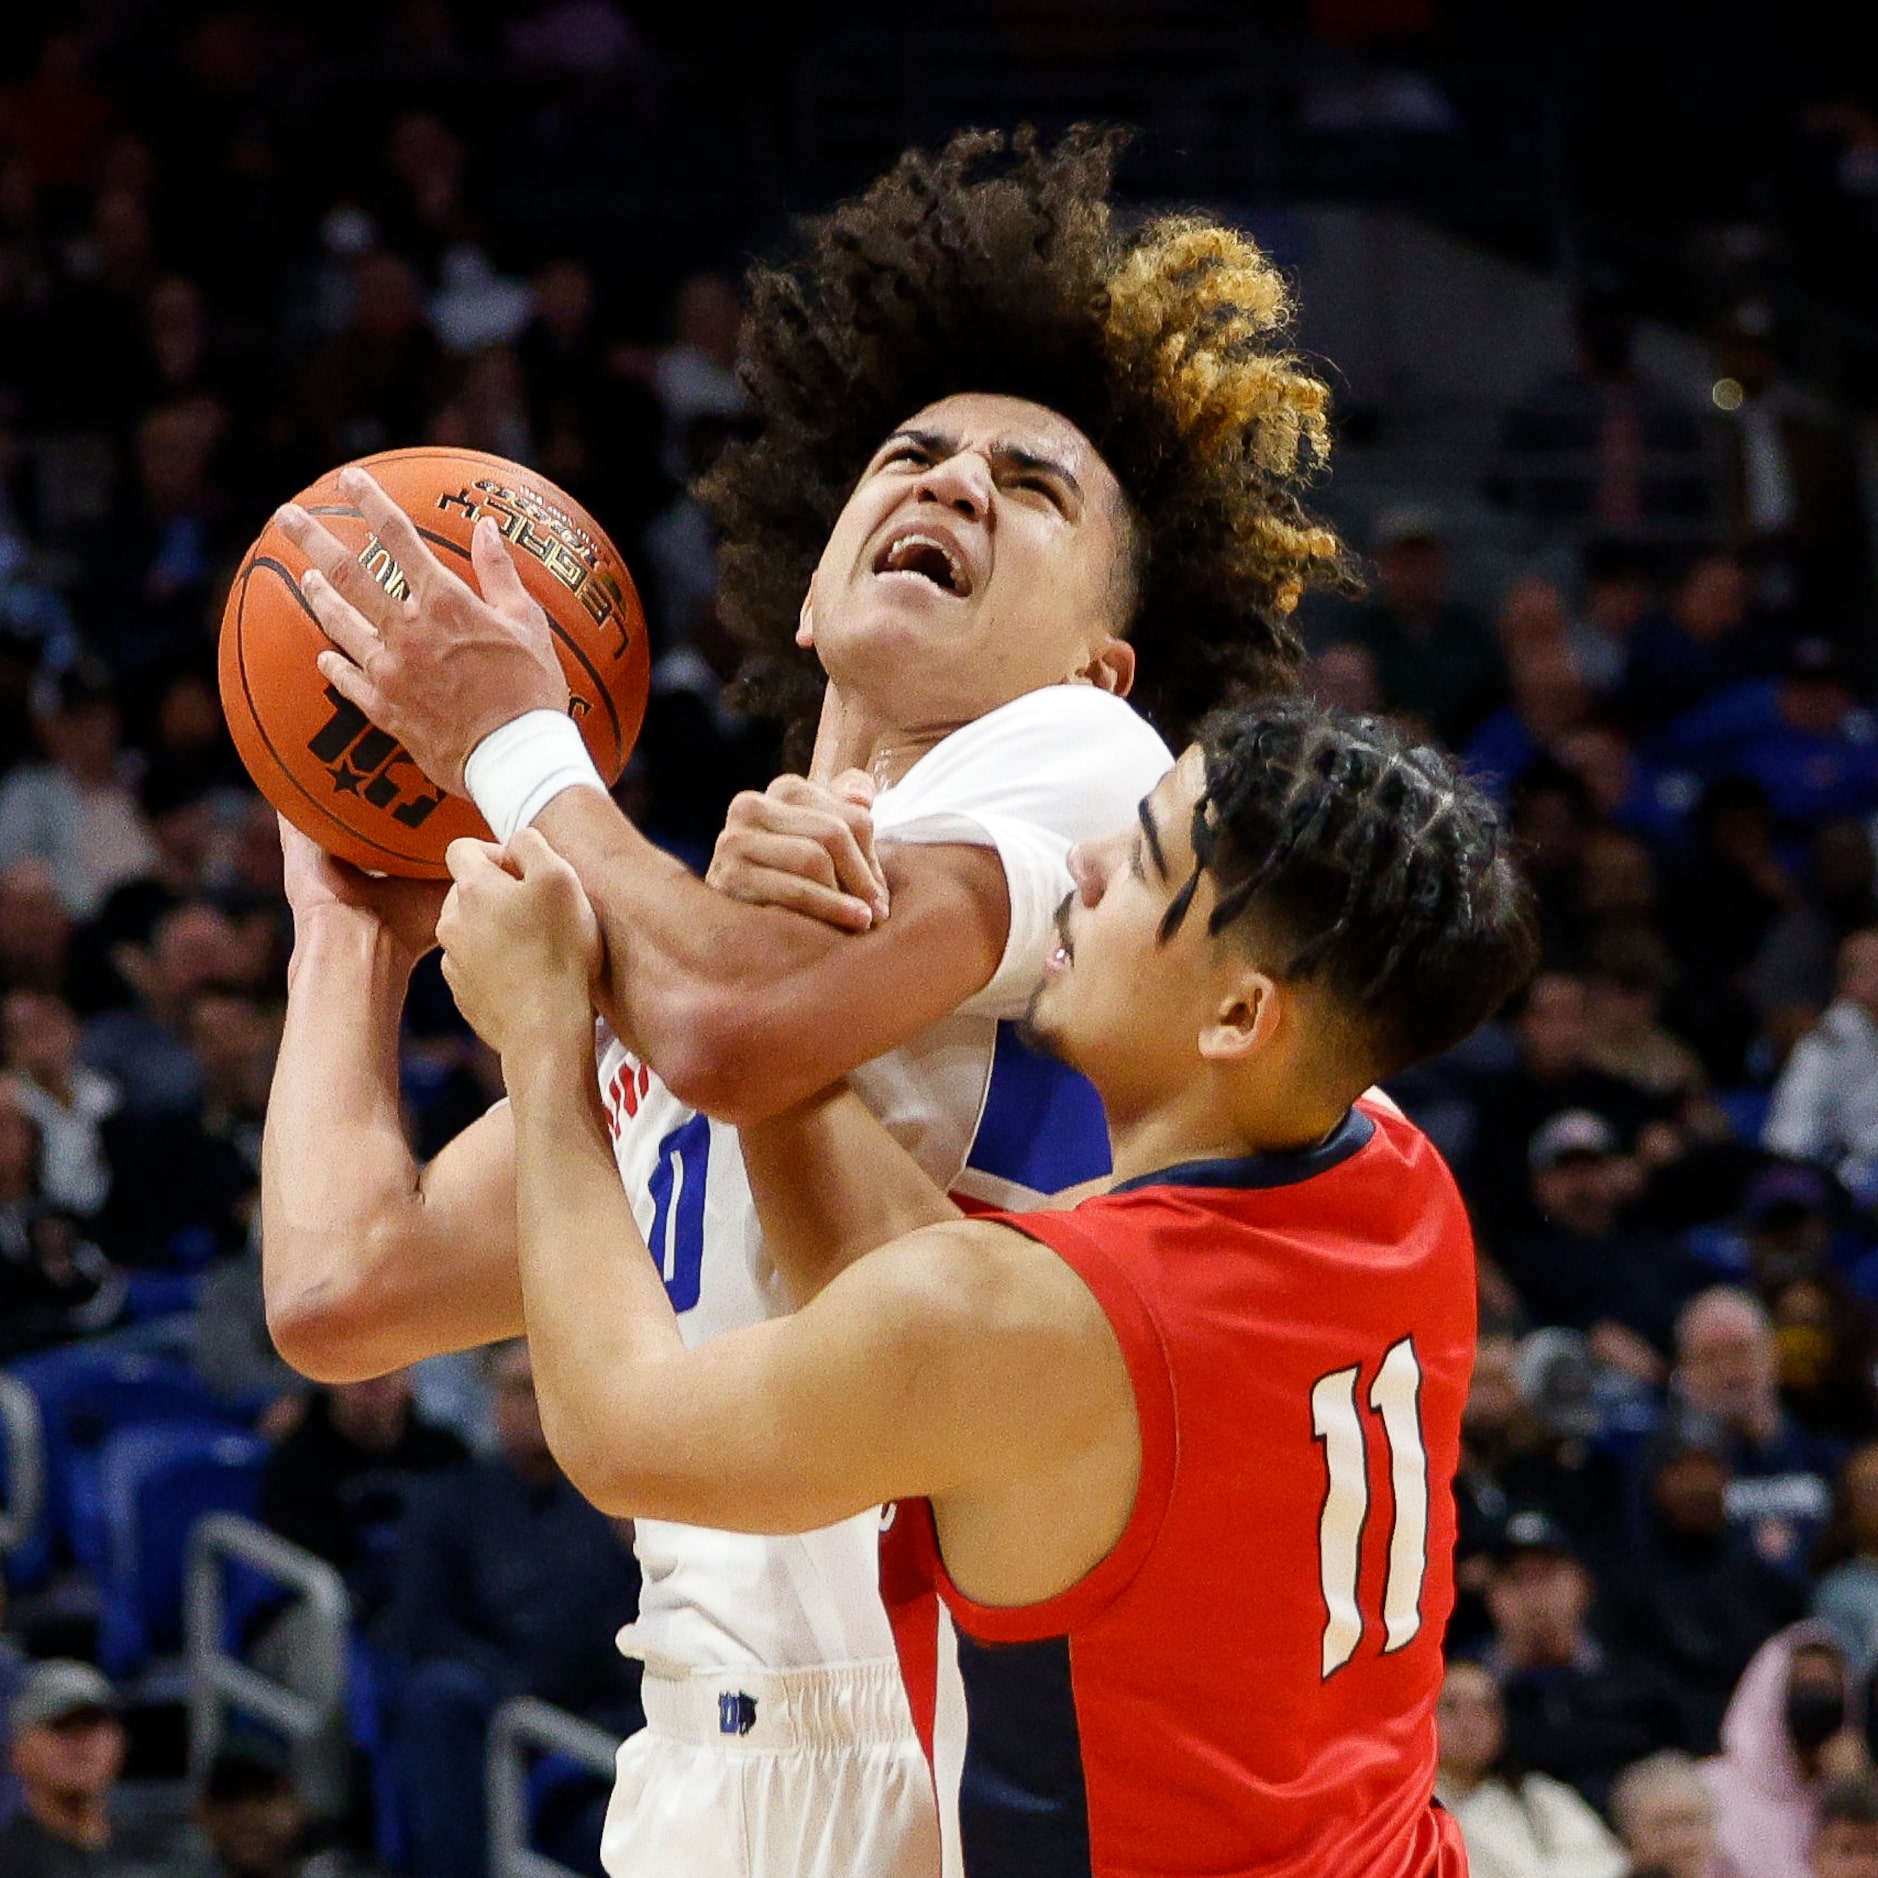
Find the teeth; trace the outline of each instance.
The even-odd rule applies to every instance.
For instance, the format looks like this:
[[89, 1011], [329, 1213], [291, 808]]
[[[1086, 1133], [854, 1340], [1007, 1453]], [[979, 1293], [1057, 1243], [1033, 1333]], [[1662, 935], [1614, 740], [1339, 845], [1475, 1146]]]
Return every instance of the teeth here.
[[927, 534], [915, 532], [901, 537], [890, 545], [882, 563], [883, 571], [895, 572], [910, 571], [925, 573], [925, 569], [913, 568], [912, 564], [921, 554], [938, 554], [946, 568], [946, 579], [940, 583], [956, 594], [961, 586], [957, 561], [946, 544]]

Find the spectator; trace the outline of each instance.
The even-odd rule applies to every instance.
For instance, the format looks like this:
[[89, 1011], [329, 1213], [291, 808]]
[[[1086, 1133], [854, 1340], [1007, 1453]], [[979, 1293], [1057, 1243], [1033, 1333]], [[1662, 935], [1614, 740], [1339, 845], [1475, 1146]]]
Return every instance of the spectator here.
[[1591, 948], [1587, 1017], [1590, 1041], [1584, 1057], [1589, 1067], [1615, 1077], [1661, 1100], [1681, 1105], [1704, 1096], [1703, 1066], [1693, 1051], [1660, 1023], [1661, 1006], [1673, 969], [1665, 944], [1651, 927], [1633, 922], [1617, 926], [1600, 935]]
[[1627, 1866], [1622, 1849], [1594, 1811], [1573, 1789], [1541, 1773], [1521, 1773], [1505, 1765], [1503, 1710], [1492, 1676], [1478, 1663], [1450, 1663], [1437, 1706], [1440, 1754], [1435, 1796], [1454, 1814], [1462, 1829], [1472, 1878], [1621, 1878]]
[[1663, 1750], [1626, 1769], [1612, 1786], [1611, 1813], [1631, 1862], [1631, 1878], [1751, 1878], [1725, 1862], [1718, 1851], [1715, 1801], [1694, 1760], [1678, 1750]]
[[1505, 1334], [1482, 1334], [1463, 1422], [1462, 1462], [1455, 1482], [1461, 1527], [1459, 1548], [1470, 1589], [1484, 1589], [1486, 1556], [1498, 1543], [1511, 1508], [1542, 1511], [1582, 1543], [1607, 1539], [1620, 1495], [1611, 1457], [1589, 1441], [1598, 1431], [1600, 1413], [1584, 1344], [1567, 1332], [1546, 1329], [1519, 1340]]
[[1818, 1576], [1811, 1615], [1827, 1628], [1845, 1656], [1849, 1678], [1863, 1686], [1878, 1667], [1878, 1443], [1866, 1443], [1848, 1455], [1836, 1482], [1831, 1516], [1813, 1563]]
[[1679, 845], [1692, 796], [1686, 778], [1661, 772], [1645, 758], [1626, 729], [1604, 712], [1593, 710], [1558, 739], [1556, 754], [1561, 763], [1582, 781], [1597, 815], [1616, 829], [1643, 838], [1658, 848]]
[[443, 380], [439, 346], [424, 319], [421, 283], [411, 264], [398, 254], [376, 250], [359, 257], [353, 271], [354, 305], [348, 324], [309, 361], [303, 381], [312, 457], [320, 468], [386, 447], [419, 441]]
[[1507, 1755], [1518, 1765], [1566, 1781], [1595, 1806], [1602, 1806], [1620, 1768], [1667, 1744], [1683, 1745], [1685, 1724], [1675, 1695], [1647, 1667], [1606, 1651], [1586, 1626], [1594, 1587], [1590, 1573], [1560, 1528], [1543, 1514], [1521, 1510], [1507, 1522], [1486, 1595], [1494, 1630], [1482, 1660], [1499, 1684], [1506, 1716]]
[[1511, 1065], [1483, 1078], [1477, 1093], [1480, 1127], [1476, 1148], [1463, 1171], [1463, 1184], [1488, 1243], [1534, 1224], [1530, 1177], [1530, 1146], [1543, 1123], [1565, 1110], [1586, 1110], [1611, 1125], [1617, 1150], [1631, 1150], [1651, 1126], [1667, 1119], [1667, 1106], [1629, 1082], [1591, 1066], [1586, 1057], [1592, 1046], [1589, 986], [1581, 974], [1547, 967], [1527, 987], [1510, 1022], [1517, 1052]]
[[48, 761], [13, 773], [0, 787], [0, 870], [32, 857], [43, 860], [50, 868], [64, 906], [76, 919], [91, 916], [111, 887], [148, 870], [155, 853], [124, 776], [120, 712], [107, 680], [94, 671], [67, 675], [61, 686], [57, 705], [41, 715], [37, 726]]
[[269, 1459], [262, 1485], [260, 1515], [266, 1526], [336, 1567], [346, 1579], [356, 1619], [374, 1633], [392, 1601], [397, 1549], [412, 1495], [421, 1477], [462, 1466], [468, 1453], [455, 1435], [426, 1423], [415, 1411], [408, 1372], [399, 1369], [381, 1377], [313, 1391], [299, 1425], [282, 1440]]
[[1467, 766], [1489, 791], [1504, 799], [1541, 759], [1553, 756], [1590, 711], [1592, 700], [1568, 645], [1561, 637], [1512, 650], [1507, 667], [1512, 702], [1481, 721], [1465, 747]]
[[1625, 1225], [1625, 1211], [1641, 1191], [1641, 1170], [1621, 1152], [1616, 1130], [1600, 1114], [1572, 1108], [1551, 1117], [1535, 1132], [1528, 1150], [1533, 1208], [1541, 1223], [1500, 1246], [1500, 1263], [1534, 1323], [1584, 1331], [1598, 1360], [1642, 1382], [1660, 1382], [1678, 1310], [1699, 1287], [1703, 1276], [1692, 1258], [1673, 1242], [1636, 1232]]
[[1668, 609], [1646, 619], [1636, 633], [1620, 703], [1641, 731], [1651, 733], [1752, 675], [1760, 659], [1751, 630], [1752, 583], [1743, 562], [1734, 554], [1719, 550], [1698, 557], [1675, 586]]
[[1820, 1797], [1817, 1810], [1817, 1825], [1808, 1868], [1811, 1878], [1878, 1878], [1878, 1784], [1869, 1775], [1836, 1781]]
[[1818, 1829], [1820, 1797], [1834, 1779], [1868, 1772], [1868, 1756], [1861, 1738], [1847, 1725], [1847, 1681], [1844, 1661], [1829, 1632], [1817, 1624], [1801, 1622], [1772, 1637], [1755, 1656], [1731, 1701], [1722, 1730], [1723, 1754], [1704, 1769], [1717, 1805], [1717, 1838], [1721, 1855], [1754, 1878], [1810, 1878], [1809, 1854]]
[[1715, 1419], [1726, 1432], [1735, 1475], [1726, 1493], [1729, 1519], [1749, 1530], [1761, 1555], [1802, 1576], [1826, 1523], [1839, 1459], [1834, 1444], [1797, 1426], [1780, 1401], [1778, 1343], [1768, 1313], [1752, 1292], [1717, 1286], [1692, 1299], [1677, 1320], [1674, 1389], [1683, 1403]]
[[1669, 938], [1683, 957], [1702, 963], [1723, 979], [1746, 972], [1778, 916], [1797, 899], [1797, 889], [1775, 846], [1773, 817], [1766, 791], [1749, 777], [1727, 777], [1706, 788], [1691, 818], [1689, 848], [1671, 881]]
[[100, 1128], [120, 1104], [120, 1092], [112, 1079], [79, 1062], [80, 1028], [70, 1008], [53, 992], [23, 989], [8, 993], [0, 1007], [0, 1031], [7, 1071], [17, 1078], [16, 1090], [41, 1134], [41, 1189], [49, 1204], [78, 1217], [93, 1218], [101, 1212], [111, 1191], [111, 1171]]
[[187, 1116], [199, 1109], [204, 1093], [202, 1071], [185, 1033], [189, 1014], [198, 995], [228, 972], [235, 938], [228, 919], [214, 906], [201, 901], [182, 904], [158, 920], [147, 948], [120, 946], [117, 964], [138, 995], [135, 1008], [103, 1011], [87, 1024], [82, 1050], [84, 1062], [110, 1076], [125, 1093], [124, 1117]]
[[204, 626], [221, 561], [232, 546], [225, 536], [227, 504], [213, 473], [229, 433], [229, 413], [215, 398], [200, 394], [149, 410], [137, 425], [134, 438], [135, 484], [125, 510], [111, 516], [88, 555], [84, 606], [91, 637], [121, 678], [143, 682], [170, 663], [201, 652], [205, 639]]
[[1627, 675], [1634, 639], [1651, 606], [1652, 585], [1645, 556], [1631, 543], [1618, 537], [1588, 541], [1582, 554], [1583, 592], [1569, 629], [1569, 640], [1575, 660], [1590, 687], [1602, 697], [1620, 693]]
[[31, 858], [0, 869], [0, 983], [63, 994], [68, 976], [72, 923], [60, 897], [52, 871], [45, 861]]
[[232, 1748], [218, 1753], [208, 1770], [194, 1814], [203, 1843], [162, 1878], [343, 1878], [337, 1853], [315, 1851], [312, 1823], [287, 1767], [274, 1756], [254, 1749]]
[[1751, 965], [1750, 989], [1763, 1030], [1779, 1058], [1784, 1058], [1801, 1036], [1817, 1021], [1833, 995], [1838, 948], [1851, 933], [1878, 925], [1878, 896], [1874, 895], [1874, 860], [1870, 838], [1862, 820], [1841, 818], [1822, 825], [1811, 842], [1811, 868], [1804, 894], [1776, 917]]
[[1853, 1195], [1868, 1203], [1878, 1199], [1878, 927], [1851, 933], [1838, 948], [1837, 994], [1816, 1025], [1796, 1045], [1778, 1081], [1762, 1135], [1762, 1145], [1770, 1152], [1815, 1163], [1834, 1173]]
[[1878, 806], [1878, 726], [1854, 698], [1833, 647], [1823, 638], [1808, 636], [1794, 640], [1784, 648], [1780, 677], [1747, 680], [1710, 697], [1674, 720], [1662, 738], [1663, 756], [1707, 777], [1745, 776], [1761, 784], [1783, 836], [1798, 841], [1825, 818], [1867, 816]]
[[117, 1694], [107, 1679], [89, 1664], [56, 1659], [33, 1668], [16, 1691], [9, 1710], [9, 1753], [22, 1790], [21, 1811], [9, 1826], [0, 1829], [0, 1870], [9, 1878], [113, 1878], [118, 1868], [111, 1859], [111, 1799], [122, 1770], [126, 1747]]
[[1692, 1411], [1673, 1412], [1645, 1451], [1640, 1470], [1643, 1502], [1636, 1533], [1605, 1578], [1612, 1642], [1652, 1664], [1677, 1692], [1687, 1718], [1685, 1742], [1696, 1753], [1714, 1752], [1729, 1698], [1749, 1661], [1766, 1638], [1805, 1614], [1806, 1595], [1792, 1574], [1758, 1554], [1747, 1531], [1729, 1521], [1727, 1498], [1733, 1479], [1729, 1440], [1721, 1426]]
[[1334, 639], [1362, 646], [1371, 656], [1386, 709], [1416, 718], [1442, 745], [1457, 749], [1501, 701], [1506, 691], [1505, 669], [1494, 635], [1479, 614], [1452, 596], [1448, 534], [1439, 516], [1429, 509], [1390, 509], [1379, 520], [1374, 537], [1377, 577], [1374, 596], [1335, 619]]
[[542, 1432], [526, 1344], [517, 1342], [492, 1353], [497, 1453], [438, 1483], [415, 1503], [400, 1546], [391, 1636], [408, 1669], [402, 1681], [395, 1755], [410, 1826], [415, 1878], [455, 1878], [485, 1869], [482, 1771], [487, 1723], [500, 1701], [523, 1693], [549, 1700], [622, 1734], [640, 1724], [636, 1672], [611, 1645], [621, 1617], [637, 1603], [637, 1570], [618, 1529], [582, 1499], [559, 1472]]
[[180, 1033], [201, 1078], [201, 1099], [192, 1111], [119, 1114], [105, 1123], [105, 1142], [118, 1179], [101, 1229], [114, 1257], [123, 1265], [198, 1267], [246, 1246], [258, 1201], [263, 1122], [279, 1037], [280, 1016], [237, 987], [210, 984], [197, 991], [187, 1003]]
[[123, 1285], [94, 1245], [83, 1237], [73, 1220], [46, 1203], [39, 1186], [40, 1133], [26, 1096], [15, 1076], [0, 1074], [0, 1359], [72, 1337], [111, 1323], [122, 1301]]
[[1370, 716], [1384, 709], [1374, 658], [1366, 647], [1347, 640], [1332, 639], [1312, 656], [1306, 684], [1312, 696], [1324, 705]]

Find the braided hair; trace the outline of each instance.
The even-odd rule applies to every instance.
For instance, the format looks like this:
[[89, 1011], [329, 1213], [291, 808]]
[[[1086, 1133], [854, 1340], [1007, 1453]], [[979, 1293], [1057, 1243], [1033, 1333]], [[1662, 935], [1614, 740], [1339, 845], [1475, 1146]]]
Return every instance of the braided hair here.
[[1171, 902], [1161, 928], [1165, 941], [1184, 923], [1203, 872], [1215, 885], [1208, 932], [1219, 935], [1244, 919], [1285, 954], [1276, 976], [1320, 981], [1349, 1013], [1372, 1058], [1370, 1075], [1381, 1077], [1439, 1054], [1469, 1034], [1521, 986], [1537, 964], [1537, 939], [1529, 892], [1508, 852], [1498, 812], [1438, 751], [1409, 745], [1392, 724], [1294, 698], [1215, 716], [1200, 731], [1207, 780], [1193, 819], [1194, 872]]
[[1210, 709], [1294, 685], [1303, 650], [1291, 613], [1308, 586], [1351, 583], [1338, 537], [1303, 508], [1300, 491], [1328, 454], [1328, 390], [1286, 348], [1290, 298], [1279, 271], [1244, 234], [1201, 216], [1160, 216], [1129, 234], [1117, 227], [1110, 199], [1120, 135], [1081, 127], [1047, 148], [1031, 133], [962, 132], [937, 152], [911, 151], [861, 195], [810, 226], [804, 253], [752, 274], [740, 369], [755, 433], [729, 446], [698, 488], [720, 534], [719, 608], [753, 657], [743, 690], [746, 705], [799, 722], [815, 710], [823, 680], [813, 658], [792, 645], [804, 592], [838, 514], [882, 440], [914, 413], [956, 392], [997, 393], [1044, 405], [1073, 422], [1096, 446], [1128, 497], [1136, 549], [1127, 635], [1139, 650], [1136, 702], [1175, 743]]

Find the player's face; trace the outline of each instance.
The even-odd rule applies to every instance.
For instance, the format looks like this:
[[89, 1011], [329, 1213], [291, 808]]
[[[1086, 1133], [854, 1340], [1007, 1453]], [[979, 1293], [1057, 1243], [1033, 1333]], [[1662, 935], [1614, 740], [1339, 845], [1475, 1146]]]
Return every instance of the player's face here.
[[1123, 692], [1132, 676], [1132, 654], [1118, 639], [1132, 593], [1133, 535], [1121, 487], [1086, 435], [1046, 407], [1005, 396], [960, 393], [919, 411], [878, 449], [841, 513], [817, 568], [803, 612], [802, 643], [813, 644], [827, 673], [844, 692], [868, 699], [907, 729], [961, 724], [1032, 690], [1081, 676]]
[[1193, 745], [1143, 803], [1134, 822], [1099, 841], [1078, 844], [1069, 858], [1075, 889], [1059, 917], [1061, 939], [1030, 1008], [1029, 1027], [1040, 1042], [1089, 1076], [1102, 1094], [1112, 1125], [1164, 1104], [1192, 1084], [1203, 1065], [1200, 1039], [1220, 1010], [1222, 997], [1246, 970], [1245, 961], [1206, 933], [1214, 897], [1210, 877], [1203, 874], [1178, 930], [1163, 940], [1161, 927], [1170, 905], [1194, 872], [1191, 817], [1204, 789], [1204, 754]]

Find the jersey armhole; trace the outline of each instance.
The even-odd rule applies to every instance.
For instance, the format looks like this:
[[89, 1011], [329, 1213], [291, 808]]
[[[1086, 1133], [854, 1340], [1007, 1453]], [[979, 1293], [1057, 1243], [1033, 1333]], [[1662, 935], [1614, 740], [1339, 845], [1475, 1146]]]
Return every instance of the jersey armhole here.
[[1089, 1288], [1111, 1324], [1123, 1352], [1134, 1393], [1142, 1453], [1140, 1477], [1127, 1525], [1113, 1548], [1081, 1580], [1049, 1600], [1018, 1607], [985, 1606], [968, 1599], [953, 1584], [935, 1545], [937, 1577], [944, 1601], [969, 1635], [988, 1643], [1028, 1642], [1061, 1636], [1092, 1623], [1126, 1591], [1138, 1575], [1158, 1539], [1171, 1498], [1178, 1461], [1178, 1422], [1171, 1368], [1155, 1316], [1119, 1262], [1069, 1215], [1025, 1215], [1001, 1215], [1000, 1220], [1061, 1256]]

